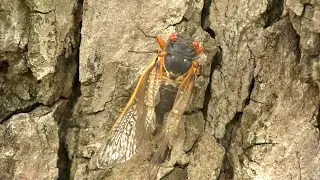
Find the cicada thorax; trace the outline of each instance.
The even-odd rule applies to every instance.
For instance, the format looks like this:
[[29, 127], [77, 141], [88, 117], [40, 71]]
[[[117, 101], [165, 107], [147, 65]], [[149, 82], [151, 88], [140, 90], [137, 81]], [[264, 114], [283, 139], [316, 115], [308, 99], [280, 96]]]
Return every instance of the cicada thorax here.
[[197, 55], [195, 50], [192, 44], [193, 40], [180, 35], [176, 35], [175, 40], [168, 42], [165, 48], [165, 52], [163, 57], [159, 57], [163, 72], [162, 73], [161, 82], [162, 82], [159, 88], [160, 100], [159, 104], [155, 108], [157, 119], [158, 124], [162, 125], [166, 120], [166, 114], [170, 112], [175, 102], [178, 90], [181, 83], [193, 65], [193, 62]]
[[170, 79], [174, 79], [178, 77], [181, 77], [187, 73], [192, 66], [193, 61], [196, 57], [196, 53], [192, 45], [192, 39], [191, 39], [177, 35], [177, 40], [175, 41], [170, 42], [166, 45], [165, 52], [164, 61], [163, 65], [166, 72], [169, 76]]

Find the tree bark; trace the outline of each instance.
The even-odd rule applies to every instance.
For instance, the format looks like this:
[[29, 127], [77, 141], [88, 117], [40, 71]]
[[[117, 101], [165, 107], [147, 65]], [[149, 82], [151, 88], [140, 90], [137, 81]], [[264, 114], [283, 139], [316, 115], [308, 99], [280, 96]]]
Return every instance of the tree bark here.
[[199, 56], [201, 70], [196, 79], [191, 102], [182, 120], [178, 135], [173, 144], [169, 157], [160, 167], [157, 179], [216, 179], [220, 180], [241, 179], [285, 180], [290, 179], [320, 179], [319, 117], [320, 51], [320, 5], [318, 1], [280, 0], [237, 0], [233, 1], [215, 0], [168, 0], [164, 1], [120, 0], [93, 0], [89, 1], [63, 0], [48, 1], [26, 0], [2, 0], [0, 4], [0, 167], [0, 179], [147, 179], [149, 162], [152, 151], [151, 144], [146, 144], [130, 161], [119, 164], [110, 170], [97, 169], [94, 162], [99, 148], [106, 140], [117, 117], [129, 99], [142, 72], [157, 55], [152, 53], [137, 53], [128, 51], [153, 51], [158, 49], [155, 39], [145, 35], [155, 36], [159, 35], [165, 39], [173, 32], [183, 33], [197, 40], [206, 51]]

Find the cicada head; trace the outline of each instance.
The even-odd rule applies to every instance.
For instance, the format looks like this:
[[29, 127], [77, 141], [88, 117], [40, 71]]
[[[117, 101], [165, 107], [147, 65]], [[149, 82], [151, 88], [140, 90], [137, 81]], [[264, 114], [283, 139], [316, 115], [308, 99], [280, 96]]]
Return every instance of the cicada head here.
[[169, 76], [169, 78], [174, 79], [178, 78], [177, 77], [185, 75], [192, 66], [197, 66], [196, 58], [203, 50], [200, 46], [198, 42], [191, 38], [178, 34], [171, 34], [168, 39], [165, 47], [164, 68], [166, 72]]

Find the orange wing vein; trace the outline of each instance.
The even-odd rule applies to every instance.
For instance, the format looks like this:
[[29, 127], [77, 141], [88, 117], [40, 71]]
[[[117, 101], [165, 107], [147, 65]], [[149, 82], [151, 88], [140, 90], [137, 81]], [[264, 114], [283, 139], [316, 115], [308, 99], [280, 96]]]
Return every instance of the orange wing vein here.
[[166, 118], [166, 124], [158, 138], [159, 139], [158, 146], [151, 160], [151, 165], [149, 169], [149, 179], [155, 179], [157, 175], [161, 163], [165, 160], [166, 156], [169, 146], [169, 142], [171, 138], [174, 138], [178, 130], [178, 126], [183, 115], [189, 103], [191, 95], [197, 69], [196, 67], [191, 67], [185, 78], [183, 80], [179, 87], [175, 100], [173, 107]]
[[131, 158], [136, 152], [143, 139], [153, 132], [155, 125], [154, 126], [155, 120], [154, 121], [155, 115], [154, 108], [159, 101], [158, 95], [158, 84], [159, 82], [156, 77], [157, 70], [156, 61], [153, 61], [144, 71], [139, 79], [138, 83], [129, 101], [125, 107], [123, 111], [117, 119], [113, 127], [110, 132], [110, 136], [104, 145], [98, 150], [96, 165], [97, 163], [98, 168], [110, 168], [119, 163], [125, 162]]

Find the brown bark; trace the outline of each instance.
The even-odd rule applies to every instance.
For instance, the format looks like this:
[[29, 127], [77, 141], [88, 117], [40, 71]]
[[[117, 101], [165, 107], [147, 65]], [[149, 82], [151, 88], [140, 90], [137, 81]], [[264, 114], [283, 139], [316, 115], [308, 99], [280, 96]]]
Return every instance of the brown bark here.
[[150, 146], [141, 149], [132, 160], [118, 165], [111, 170], [95, 169], [93, 161], [96, 155], [97, 150], [106, 139], [115, 119], [128, 100], [142, 71], [157, 55], [150, 53], [134, 53], [129, 51], [152, 51], [158, 49], [155, 39], [145, 36], [142, 31], [149, 35], [161, 35], [165, 40], [171, 32], [184, 33], [198, 40], [207, 51], [200, 56], [201, 72], [197, 77], [190, 105], [185, 114], [179, 135], [173, 144], [170, 156], [160, 167], [158, 178], [169, 179], [265, 179], [320, 179], [319, 118], [319, 103], [320, 65], [319, 61], [320, 5], [318, 1], [280, 0], [245, 0], [241, 1], [205, 0], [180, 1], [104, 0], [85, 1], [61, 0], [52, 1], [20, 0], [5, 0], [0, 2], [0, 167], [0, 179], [146, 179], [149, 162], [152, 151]]

